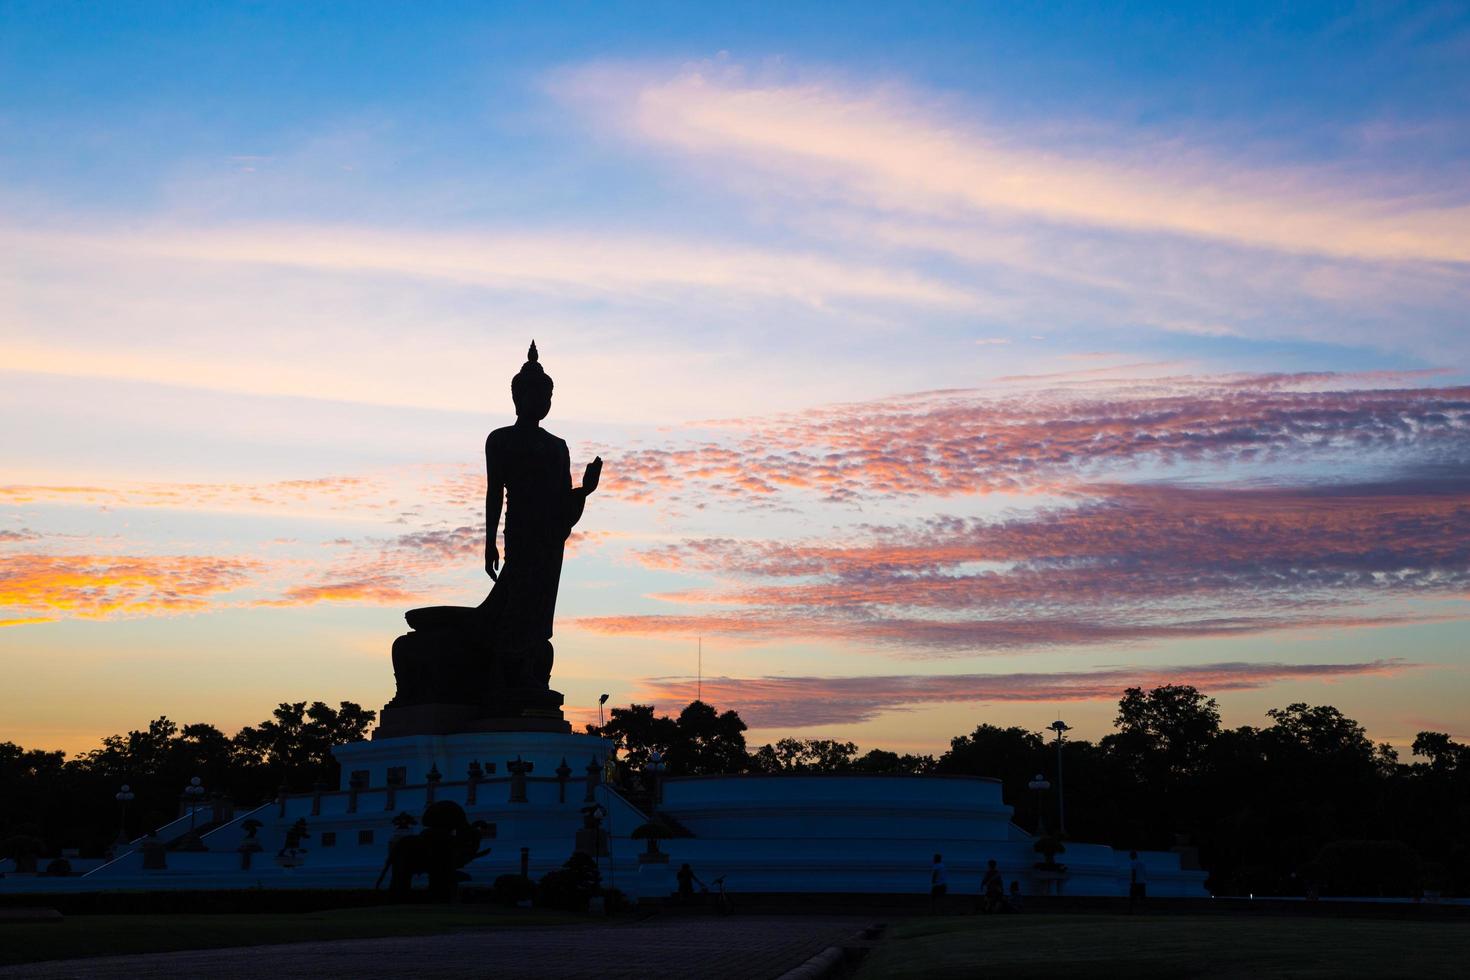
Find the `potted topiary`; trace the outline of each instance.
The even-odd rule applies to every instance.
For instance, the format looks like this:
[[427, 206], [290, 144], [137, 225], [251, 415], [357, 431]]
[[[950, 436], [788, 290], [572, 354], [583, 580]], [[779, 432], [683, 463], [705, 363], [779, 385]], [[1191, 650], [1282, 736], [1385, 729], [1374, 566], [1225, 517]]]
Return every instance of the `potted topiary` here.
[[390, 839], [394, 841], [412, 835], [412, 829], [419, 821], [411, 814], [406, 811], [402, 811], [392, 819], [391, 823], [396, 828]]
[[647, 822], [635, 828], [631, 835], [634, 840], [647, 840], [647, 847], [645, 852], [639, 855], [640, 863], [666, 862], [668, 856], [659, 851], [658, 840], [671, 838], [672, 834], [665, 826], [652, 822]]
[[264, 826], [261, 820], [253, 818], [248, 818], [241, 822], [241, 827], [245, 835], [237, 849], [241, 856], [241, 870], [247, 870], [251, 868], [253, 855], [262, 851], [263, 846], [256, 837], [257, 832]]
[[1066, 867], [1056, 863], [1055, 858], [1057, 854], [1066, 852], [1062, 839], [1054, 835], [1047, 834], [1038, 838], [1034, 845], [1034, 850], [1043, 856], [1044, 860], [1036, 864], [1037, 870], [1057, 872], [1064, 871]]
[[305, 818], [299, 818], [286, 832], [284, 845], [276, 856], [276, 863], [287, 870], [293, 869], [304, 863], [306, 851], [301, 842], [310, 836]]

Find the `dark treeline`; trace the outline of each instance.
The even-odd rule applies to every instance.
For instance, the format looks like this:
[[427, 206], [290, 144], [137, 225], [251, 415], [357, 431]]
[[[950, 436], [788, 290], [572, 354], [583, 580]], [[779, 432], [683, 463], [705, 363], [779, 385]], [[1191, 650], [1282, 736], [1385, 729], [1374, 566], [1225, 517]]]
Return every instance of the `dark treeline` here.
[[135, 796], [126, 814], [127, 833], [132, 838], [178, 817], [184, 787], [197, 775], [208, 795], [218, 794], [238, 803], [260, 803], [275, 796], [283, 785], [294, 792], [310, 789], [316, 782], [336, 786], [339, 770], [329, 751], [333, 745], [363, 739], [376, 714], [348, 701], [335, 708], [321, 702], [282, 703], [265, 722], [243, 728], [231, 738], [211, 724], [180, 725], [161, 717], [144, 729], [105, 738], [100, 747], [69, 760], [59, 751], [28, 750], [9, 742], [0, 742], [0, 851], [39, 846], [42, 853], [56, 853], [60, 848], [77, 847], [85, 854], [98, 854], [118, 835], [122, 813], [114, 796], [125, 783]]
[[[1223, 728], [1216, 702], [1189, 686], [1162, 686], [1151, 691], [1129, 688], [1120, 701], [1113, 732], [1097, 741], [1067, 740], [1061, 749], [1066, 837], [1127, 848], [1196, 850], [1216, 894], [1302, 895], [1310, 888], [1340, 894], [1412, 894], [1420, 888], [1470, 895], [1470, 748], [1442, 733], [1420, 732], [1412, 744], [1413, 761], [1405, 763], [1389, 745], [1372, 743], [1362, 726], [1333, 707], [1296, 703], [1267, 712], [1268, 726]], [[633, 783], [652, 750], [663, 752], [669, 776], [735, 772], [926, 773], [999, 777], [1018, 824], [1030, 832], [1036, 828], [1038, 799], [1026, 786], [1038, 772], [1054, 784], [1042, 803], [1049, 831], [1058, 831], [1056, 742], [1020, 727], [979, 726], [938, 756], [902, 755], [877, 749], [861, 753], [851, 741], [783, 739], [748, 751], [739, 717], [695, 701], [676, 718], [656, 716], [649, 705], [613, 710], [605, 733], [617, 742], [624, 778]]]
[[[1066, 838], [1129, 848], [1194, 848], [1217, 894], [1302, 894], [1311, 886], [1328, 893], [1411, 894], [1419, 887], [1470, 895], [1470, 748], [1441, 733], [1420, 732], [1407, 763], [1334, 707], [1293, 704], [1268, 712], [1266, 726], [1223, 728], [1215, 701], [1186, 685], [1127, 690], [1120, 701], [1113, 732], [1096, 741], [1067, 740], [1062, 751]], [[0, 742], [0, 840], [39, 837], [47, 854], [68, 846], [99, 853], [118, 833], [117, 789], [128, 782], [137, 796], [127, 821], [132, 835], [177, 815], [181, 790], [193, 776], [241, 805], [265, 801], [285, 786], [295, 792], [338, 781], [330, 746], [363, 738], [375, 715], [350, 702], [301, 704], [282, 704], [268, 720], [229, 737], [208, 724], [180, 726], [161, 718], [142, 730], [107, 738], [99, 748], [74, 759]], [[1039, 772], [1054, 784], [1041, 803], [1049, 830], [1058, 831], [1056, 742], [1024, 728], [981, 725], [937, 756], [900, 754], [829, 739], [783, 739], [750, 750], [739, 714], [696, 701], [671, 718], [644, 704], [613, 709], [603, 732], [617, 744], [620, 781], [635, 796], [644, 792], [643, 769], [655, 749], [663, 755], [669, 776], [742, 773], [928, 773], [1000, 778], [1018, 824], [1029, 831], [1036, 827], [1038, 799], [1026, 785]]]

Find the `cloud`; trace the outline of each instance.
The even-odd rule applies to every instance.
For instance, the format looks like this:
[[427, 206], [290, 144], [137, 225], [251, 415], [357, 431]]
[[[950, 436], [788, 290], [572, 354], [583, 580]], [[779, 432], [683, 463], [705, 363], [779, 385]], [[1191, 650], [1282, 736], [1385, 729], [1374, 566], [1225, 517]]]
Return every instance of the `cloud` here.
[[308, 581], [286, 588], [278, 597], [261, 600], [255, 604], [266, 606], [309, 605], [324, 602], [340, 602], [392, 606], [423, 600], [440, 587], [440, 575], [479, 567], [483, 561], [486, 526], [482, 523], [446, 528], [427, 528], [391, 537], [337, 542], [350, 548], [325, 567], [311, 570]]
[[36, 616], [6, 620], [6, 626], [65, 617], [100, 619], [118, 616], [163, 615], [202, 611], [221, 595], [246, 586], [264, 569], [261, 563], [252, 559], [181, 555], [144, 556], [9, 554], [0, 566], [0, 607], [40, 614]]
[[[1437, 262], [1470, 262], [1470, 208], [1420, 194], [1393, 196], [1371, 186], [1355, 186], [1320, 168], [1265, 168], [1136, 133], [1117, 132], [1088, 141], [1085, 151], [1048, 141], [1034, 132], [984, 122], [975, 112], [942, 111], [898, 87], [856, 89], [832, 83], [761, 82], [737, 68], [693, 66], [673, 74], [597, 67], [565, 74], [554, 87], [565, 97], [593, 106], [637, 138], [712, 162], [764, 171], [846, 203], [860, 202], [876, 210], [945, 217], [960, 212], [1022, 216], [1041, 221], [1224, 241], [1291, 252]], [[1096, 147], [1121, 148], [1104, 155]]]
[[[639, 556], [648, 567], [718, 573], [751, 579], [819, 577], [853, 590], [844, 602], [885, 602], [884, 593], [916, 592], [913, 605], [946, 605], [946, 583], [960, 586], [977, 602], [992, 594], [1000, 601], [1066, 599], [1161, 599], [1227, 589], [1313, 590], [1342, 588], [1455, 590], [1470, 577], [1470, 478], [1458, 473], [1430, 473], [1374, 483], [1291, 486], [1218, 486], [1158, 483], [1090, 485], [1075, 492], [1079, 503], [1000, 521], [936, 517], [918, 526], [872, 528], [862, 544], [696, 539], [646, 550]], [[840, 597], [791, 582], [754, 595], [761, 604], [831, 602]], [[960, 565], [999, 565], [974, 574], [955, 574]], [[1014, 590], [1004, 582], [1008, 575], [1020, 580]]]
[[1303, 337], [1327, 343], [1442, 356], [1446, 342], [1462, 351], [1459, 312], [1470, 299], [1470, 209], [1459, 181], [1404, 183], [1401, 173], [1365, 174], [1361, 159], [1282, 166], [1252, 160], [1279, 157], [1279, 144], [1253, 148], [1235, 133], [1214, 136], [1197, 129], [1186, 134], [1057, 119], [1027, 121], [904, 85], [863, 86], [797, 71], [765, 76], [724, 62], [682, 67], [597, 65], [564, 72], [553, 80], [553, 92], [623, 138], [672, 157], [704, 186], [719, 186], [752, 202], [749, 208], [833, 253], [874, 256], [903, 267], [921, 267], [982, 297], [993, 322], [1043, 322], [1064, 335], [1075, 325], [1123, 330], [1136, 339], [1140, 327], [1198, 336]]
[[1446, 616], [1301, 615], [1182, 618], [1157, 622], [1113, 621], [1101, 614], [1047, 615], [1043, 613], [1015, 618], [934, 619], [798, 607], [787, 609], [681, 615], [654, 614], [578, 617], [571, 624], [591, 632], [613, 635], [697, 637], [714, 635], [749, 643], [785, 643], [795, 641], [823, 641], [923, 654], [960, 655], [1066, 646], [1131, 646], [1157, 641], [1256, 635], [1276, 631], [1383, 627], [1454, 619]]
[[962, 308], [974, 305], [977, 297], [960, 287], [889, 265], [867, 265], [810, 252], [620, 234], [527, 230], [468, 233], [387, 230], [373, 227], [284, 225], [217, 227], [155, 227], [144, 233], [121, 231], [86, 234], [12, 229], [4, 238], [20, 248], [75, 257], [77, 261], [125, 258], [303, 269], [321, 272], [400, 276], [499, 289], [559, 295], [571, 292], [590, 298], [613, 296], [674, 299], [692, 290], [774, 297], [818, 307], [833, 301], [869, 301]]
[[[1382, 659], [1365, 662], [1304, 664], [1228, 662], [1193, 665], [1142, 667], [1112, 667], [1088, 671], [1045, 673], [815, 677], [764, 676], [751, 678], [707, 677], [701, 681], [703, 699], [724, 709], [735, 709], [753, 728], [796, 728], [868, 722], [884, 712], [940, 703], [1111, 701], [1117, 699], [1128, 686], [1151, 687], [1167, 684], [1189, 684], [1210, 693], [1256, 689], [1286, 681], [1332, 681], [1355, 677], [1392, 675], [1423, 666], [1398, 659]], [[634, 700], [685, 703], [695, 698], [696, 682], [687, 678], [652, 678], [644, 681]]]
[[314, 584], [296, 586], [286, 590], [280, 598], [260, 600], [254, 604], [262, 606], [294, 606], [313, 605], [325, 602], [340, 602], [395, 606], [416, 599], [415, 594], [405, 589], [402, 577], [390, 574], [324, 581]]
[[392, 490], [384, 478], [364, 475], [342, 475], [260, 483], [146, 482], [122, 482], [108, 486], [53, 484], [0, 484], [0, 505], [21, 505], [39, 503], [90, 506], [153, 508], [193, 511], [257, 512], [335, 514], [378, 512], [393, 506]]
[[829, 501], [1047, 490], [1137, 467], [1307, 460], [1411, 448], [1432, 458], [1435, 453], [1470, 455], [1470, 387], [1376, 389], [1355, 387], [1321, 390], [1323, 376], [1179, 377], [1137, 381], [1110, 378], [1091, 386], [1089, 374], [1052, 378], [1050, 389], [1013, 392], [953, 390], [826, 407], [794, 415], [724, 421], [727, 438], [618, 451], [606, 447], [608, 492], [634, 500], [696, 496], [758, 500], [793, 491], [814, 493]]
[[1209, 486], [1166, 484], [1098, 484], [1074, 491], [1076, 503], [1003, 520], [935, 518], [919, 524], [861, 529], [854, 540], [692, 539], [644, 550], [635, 556], [652, 569], [716, 576], [717, 585], [654, 596], [690, 612], [583, 618], [578, 624], [594, 631], [631, 634], [722, 635], [752, 640], [819, 639], [920, 650], [971, 651], [1139, 642], [1196, 636], [1226, 636], [1275, 630], [1382, 625], [1415, 621], [1416, 613], [1361, 612], [1368, 605], [1415, 596], [1458, 597], [1470, 584], [1470, 478], [1454, 470], [1411, 473], [1377, 483], [1282, 486]]

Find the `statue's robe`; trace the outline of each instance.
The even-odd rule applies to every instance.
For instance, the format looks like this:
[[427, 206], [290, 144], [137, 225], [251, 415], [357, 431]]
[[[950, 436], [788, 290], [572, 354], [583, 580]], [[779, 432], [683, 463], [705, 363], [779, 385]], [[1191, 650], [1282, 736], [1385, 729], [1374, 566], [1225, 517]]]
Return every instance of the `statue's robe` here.
[[477, 631], [486, 639], [501, 669], [503, 680], [514, 685], [544, 685], [549, 681], [554, 614], [566, 540], [583, 513], [586, 495], [572, 487], [568, 446], [563, 440], [538, 427], [512, 425], [491, 431], [486, 441], [486, 462], [490, 496], [505, 492], [504, 542], [504, 564], [490, 593], [477, 610]]

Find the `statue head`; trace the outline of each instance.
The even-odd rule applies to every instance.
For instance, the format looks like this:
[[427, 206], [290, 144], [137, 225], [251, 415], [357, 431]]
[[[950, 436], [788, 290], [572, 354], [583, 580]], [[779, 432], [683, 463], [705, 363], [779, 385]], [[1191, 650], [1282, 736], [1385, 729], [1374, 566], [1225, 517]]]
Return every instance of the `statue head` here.
[[518, 418], [529, 418], [538, 422], [549, 413], [553, 388], [553, 382], [540, 365], [536, 346], [533, 340], [527, 354], [528, 359], [511, 382], [512, 396]]

